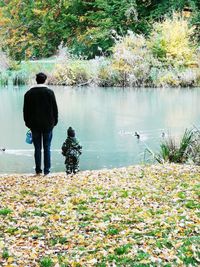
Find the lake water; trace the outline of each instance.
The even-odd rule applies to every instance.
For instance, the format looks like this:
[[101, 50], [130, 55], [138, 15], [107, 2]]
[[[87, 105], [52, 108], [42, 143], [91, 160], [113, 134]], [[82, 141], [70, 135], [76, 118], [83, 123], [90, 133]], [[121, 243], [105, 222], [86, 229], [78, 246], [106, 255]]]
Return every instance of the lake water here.
[[[51, 87], [54, 91], [56, 96], [59, 110], [59, 124], [54, 128], [52, 146], [52, 172], [65, 171], [64, 159], [61, 154], [60, 149], [66, 137], [67, 128], [70, 126], [74, 127], [78, 138], [83, 147], [83, 153], [80, 159], [80, 167], [82, 170], [89, 169], [97, 169], [118, 167], [141, 163], [148, 159], [149, 155], [144, 151], [147, 146], [154, 151], [158, 151], [163, 132], [167, 135], [179, 136], [184, 132], [185, 128], [190, 128], [194, 125], [199, 127], [200, 115], [200, 88], [188, 89], [152, 89], [142, 88], [136, 89], [124, 88], [80, 88], [58, 87]], [[33, 146], [25, 143], [25, 134], [27, 130], [24, 124], [22, 111], [24, 94], [28, 89], [28, 87], [8, 88], [0, 88], [0, 97], [1, 101], [0, 110], [0, 148], [6, 147], [6, 152], [0, 152], [0, 173], [27, 173], [34, 172]], [[134, 135], [136, 131], [140, 133], [139, 141]]]

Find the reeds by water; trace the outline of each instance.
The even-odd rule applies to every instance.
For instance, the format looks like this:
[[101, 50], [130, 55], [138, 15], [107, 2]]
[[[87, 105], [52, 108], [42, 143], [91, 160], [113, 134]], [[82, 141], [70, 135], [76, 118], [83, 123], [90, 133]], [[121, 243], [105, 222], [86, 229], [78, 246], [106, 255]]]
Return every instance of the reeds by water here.
[[153, 157], [157, 162], [162, 163], [177, 163], [181, 164], [190, 163], [198, 165], [200, 165], [200, 133], [199, 129], [195, 127], [194, 129], [189, 129], [191, 130], [186, 129], [182, 137], [178, 140], [175, 139], [175, 137], [170, 136], [161, 142], [160, 146], [160, 150], [159, 153], [154, 153], [149, 149], [147, 147], [147, 150]]

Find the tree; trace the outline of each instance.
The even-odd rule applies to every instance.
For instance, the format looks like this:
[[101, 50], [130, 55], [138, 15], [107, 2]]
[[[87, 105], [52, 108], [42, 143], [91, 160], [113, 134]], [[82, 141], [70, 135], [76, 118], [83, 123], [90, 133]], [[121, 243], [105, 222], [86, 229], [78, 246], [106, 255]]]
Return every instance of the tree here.
[[162, 20], [167, 16], [171, 16], [174, 11], [182, 12], [186, 6], [191, 10], [191, 16], [190, 23], [196, 25], [196, 36], [200, 39], [199, 31], [200, 25], [200, 4], [199, 0], [135, 0], [47, 0], [43, 1], [39, 0], [0, 0], [0, 37], [2, 49], [8, 51], [12, 58], [19, 60], [29, 58], [33, 56], [40, 57], [47, 57], [55, 54], [60, 43], [62, 42], [71, 49], [73, 53], [84, 56], [88, 58], [92, 58], [96, 55], [109, 54], [114, 43], [114, 37], [112, 33], [114, 32], [124, 37], [129, 29], [136, 33], [150, 35], [154, 22]]

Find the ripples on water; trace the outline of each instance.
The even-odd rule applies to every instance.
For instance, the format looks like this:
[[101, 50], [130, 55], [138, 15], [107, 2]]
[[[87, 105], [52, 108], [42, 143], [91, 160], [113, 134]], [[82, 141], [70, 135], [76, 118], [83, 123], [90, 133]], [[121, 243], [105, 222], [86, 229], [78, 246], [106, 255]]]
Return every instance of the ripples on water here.
[[[74, 127], [78, 138], [83, 147], [83, 154], [81, 155], [80, 162], [81, 169], [96, 169], [117, 167], [140, 163], [144, 161], [144, 153], [146, 146], [154, 150], [158, 150], [160, 141], [170, 135], [179, 137], [184, 132], [185, 128], [190, 128], [194, 125], [199, 126], [200, 104], [199, 106], [200, 92], [199, 88], [189, 89], [152, 89], [142, 88], [138, 89], [108, 88], [78, 88], [56, 87], [54, 89], [58, 103], [59, 113], [59, 122], [55, 129], [52, 144], [52, 171], [64, 171], [64, 159], [61, 154], [60, 149], [66, 137], [66, 131], [69, 126]], [[30, 172], [34, 171], [33, 150], [33, 146], [25, 143], [25, 134], [27, 130], [24, 125], [22, 113], [23, 103], [23, 97], [27, 87], [19, 88], [0, 88], [1, 103], [0, 110], [0, 148], [6, 147], [6, 152], [0, 151], [0, 173], [19, 172]], [[139, 139], [135, 136], [135, 132], [139, 133]]]

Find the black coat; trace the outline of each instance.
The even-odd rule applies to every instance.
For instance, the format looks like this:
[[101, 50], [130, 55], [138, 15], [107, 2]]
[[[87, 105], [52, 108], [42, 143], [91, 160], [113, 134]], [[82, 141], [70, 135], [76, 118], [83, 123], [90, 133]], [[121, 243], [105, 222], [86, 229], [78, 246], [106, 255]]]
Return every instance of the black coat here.
[[32, 130], [36, 130], [45, 131], [51, 130], [57, 124], [58, 120], [58, 110], [54, 92], [48, 88], [44, 85], [39, 85], [38, 87], [36, 86], [32, 88], [28, 91], [26, 93], [24, 96], [24, 102], [23, 111], [24, 119], [26, 126]]

